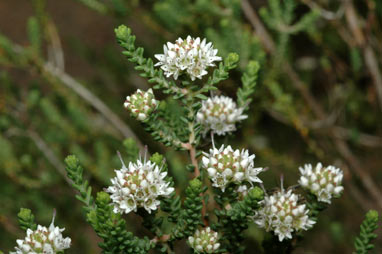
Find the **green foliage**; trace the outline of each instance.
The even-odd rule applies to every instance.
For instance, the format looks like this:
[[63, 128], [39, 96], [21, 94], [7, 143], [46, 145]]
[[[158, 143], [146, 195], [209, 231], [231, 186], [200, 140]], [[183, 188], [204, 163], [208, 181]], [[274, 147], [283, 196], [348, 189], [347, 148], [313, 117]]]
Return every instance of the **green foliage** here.
[[151, 114], [149, 118], [145, 123], [146, 127], [146, 131], [150, 133], [156, 141], [160, 142], [167, 146], [173, 146], [177, 148], [182, 148], [182, 142], [186, 142], [189, 136], [189, 132], [187, 122], [185, 119], [186, 112], [177, 102], [173, 100], [169, 100], [168, 102], [161, 102], [160, 105], [155, 114]]
[[147, 238], [141, 239], [136, 237], [130, 232], [126, 231], [126, 221], [122, 218], [120, 214], [113, 212], [113, 208], [110, 204], [111, 201], [108, 193], [103, 192], [99, 192], [95, 201], [96, 207], [95, 209], [88, 212], [87, 217], [92, 226], [99, 236], [105, 241], [99, 244], [105, 254], [121, 253], [132, 253], [143, 254], [149, 252], [147, 251], [153, 246]]
[[30, 209], [22, 208], [21, 208], [19, 213], [18, 214], [18, 218], [21, 229], [22, 229], [25, 231], [28, 229], [36, 230], [37, 229], [37, 225], [34, 220], [34, 216], [31, 211]]
[[135, 140], [131, 138], [128, 138], [123, 141], [123, 144], [126, 150], [126, 155], [127, 161], [129, 161], [133, 162], [137, 160], [139, 155], [139, 148]]
[[238, 105], [241, 107], [243, 107], [248, 110], [249, 106], [249, 105], [252, 101], [252, 97], [254, 93], [260, 67], [259, 63], [255, 61], [250, 61], [247, 67], [247, 68], [242, 77], [242, 87], [238, 89], [237, 93], [237, 97]]
[[28, 20], [28, 34], [29, 40], [31, 44], [32, 52], [33, 50], [34, 54], [40, 54], [42, 42], [40, 25], [38, 19], [35, 17], [30, 17]]
[[368, 253], [368, 251], [374, 249], [374, 245], [370, 242], [377, 237], [377, 236], [378, 235], [373, 232], [378, 228], [379, 216], [378, 212], [374, 210], [369, 210], [366, 215], [365, 218], [360, 227], [360, 232], [359, 236], [356, 237], [354, 241], [354, 246], [356, 251], [354, 253], [360, 254], [364, 254]]
[[325, 210], [328, 206], [327, 204], [322, 202], [318, 201], [316, 196], [314, 194], [310, 193], [308, 193], [307, 196], [307, 206], [309, 209], [310, 214], [309, 214], [311, 219], [315, 221], [318, 221], [318, 217], [319, 213]]
[[182, 97], [183, 94], [180, 88], [176, 86], [175, 82], [166, 80], [163, 75], [163, 71], [155, 69], [151, 58], [145, 58], [143, 55], [144, 49], [140, 47], [136, 48], [135, 45], [135, 36], [131, 34], [131, 29], [126, 27], [125, 25], [121, 25], [115, 29], [116, 38], [121, 47], [124, 48], [123, 54], [127, 56], [128, 60], [136, 64], [135, 69], [142, 72], [140, 75], [147, 78], [150, 83], [154, 83], [154, 89], [161, 89], [165, 93], [175, 93], [178, 97]]
[[225, 249], [231, 253], [242, 253], [245, 249], [242, 243], [244, 239], [243, 231], [248, 228], [249, 219], [248, 217], [253, 215], [259, 207], [258, 201], [263, 200], [264, 196], [264, 192], [260, 188], [256, 187], [249, 191], [248, 195], [241, 201], [237, 202], [231, 207], [225, 209], [219, 210], [215, 210], [215, 213], [219, 220], [219, 222], [214, 225], [214, 229], [215, 229], [223, 234], [222, 240], [223, 242], [223, 249]]
[[105, 14], [107, 12], [107, 8], [101, 1], [97, 0], [76, 0], [82, 3], [90, 8], [103, 14]]
[[202, 185], [202, 182], [196, 178], [190, 181], [189, 185], [185, 191], [186, 197], [183, 204], [183, 208], [178, 218], [177, 223], [172, 232], [172, 240], [187, 237], [194, 234], [194, 233], [199, 226], [203, 225], [202, 211], [203, 203], [203, 198], [201, 194], [206, 191], [206, 187]]
[[236, 68], [239, 61], [239, 55], [235, 53], [231, 53], [224, 59], [224, 63], [220, 63], [218, 69], [215, 69], [212, 75], [208, 80], [206, 85], [202, 88], [202, 92], [207, 92], [210, 90], [214, 90], [213, 86], [228, 78], [229, 76], [229, 70]]
[[305, 14], [296, 22], [292, 25], [295, 18], [294, 12], [297, 5], [296, 6], [295, 0], [287, 0], [283, 1], [277, 0], [269, 0], [269, 8], [263, 8], [259, 11], [262, 17], [269, 27], [282, 33], [291, 34], [295, 34], [305, 30], [305, 31], [312, 28], [312, 24], [316, 21], [319, 16], [320, 12], [318, 10], [314, 10]]
[[65, 160], [66, 165], [66, 169], [68, 176], [73, 182], [73, 186], [80, 194], [75, 196], [77, 199], [84, 203], [84, 207], [85, 211], [88, 211], [92, 209], [94, 201], [92, 196], [91, 193], [92, 189], [89, 185], [88, 181], [83, 179], [83, 168], [80, 163], [79, 159], [74, 155], [69, 155]]

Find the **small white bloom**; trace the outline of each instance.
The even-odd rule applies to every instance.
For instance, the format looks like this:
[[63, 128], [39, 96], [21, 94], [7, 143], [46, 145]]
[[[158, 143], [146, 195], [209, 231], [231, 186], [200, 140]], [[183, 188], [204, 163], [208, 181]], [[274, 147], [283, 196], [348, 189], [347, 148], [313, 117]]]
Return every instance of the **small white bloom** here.
[[111, 198], [114, 205], [114, 213], [128, 213], [132, 211], [136, 212], [138, 208], [142, 207], [150, 213], [152, 211], [157, 209], [160, 204], [159, 197], [168, 197], [174, 190], [174, 188], [169, 186], [170, 182], [166, 182], [165, 178], [168, 172], [162, 172], [158, 165], [145, 159], [143, 162], [139, 160], [135, 163], [129, 163], [127, 168], [121, 160], [123, 167], [119, 170], [115, 170], [116, 174], [116, 177], [112, 178], [111, 181], [113, 185], [107, 188], [107, 192], [111, 193]]
[[263, 171], [263, 168], [254, 168], [254, 160], [255, 156], [254, 154], [250, 155], [249, 154], [248, 150], [244, 150], [240, 151], [239, 149], [233, 150], [231, 146], [224, 147], [223, 144], [220, 149], [212, 148], [209, 153], [203, 153], [202, 164], [204, 169], [206, 169], [214, 187], [221, 188], [223, 192], [229, 183], [234, 183], [240, 185], [246, 182], [250, 183], [251, 185], [256, 182], [261, 183], [262, 181], [256, 176]]
[[201, 124], [204, 128], [204, 134], [211, 130], [218, 135], [224, 135], [228, 133], [232, 132], [236, 130], [235, 124], [240, 121], [247, 118], [243, 113], [244, 108], [238, 108], [236, 104], [231, 98], [224, 96], [215, 96], [202, 101], [202, 105], [196, 116], [197, 122]]
[[208, 227], [205, 228], [201, 230], [196, 230], [196, 231], [193, 236], [188, 237], [188, 242], [191, 247], [198, 253], [216, 253], [218, 250], [220, 246], [218, 233], [212, 230]]
[[10, 254], [50, 254], [63, 253], [64, 250], [70, 248], [71, 240], [69, 237], [64, 238], [62, 233], [66, 228], [60, 228], [54, 225], [54, 221], [55, 217], [53, 216], [52, 222], [48, 228], [44, 226], [38, 225], [36, 230], [27, 229], [27, 236], [22, 240], [20, 239], [16, 241], [18, 246], [15, 248], [15, 252], [10, 252]]
[[155, 98], [154, 94], [151, 88], [149, 90], [145, 92], [138, 89], [133, 95], [129, 96], [126, 97], [126, 100], [124, 104], [124, 107], [130, 111], [131, 115], [141, 121], [142, 121], [146, 120], [151, 113], [156, 110], [157, 107], [159, 103]]
[[214, 61], [220, 61], [223, 59], [217, 55], [218, 50], [213, 48], [212, 43], [206, 43], [206, 39], [200, 40], [200, 38], [193, 38], [189, 36], [184, 40], [180, 38], [174, 44], [169, 42], [163, 48], [165, 54], [158, 54], [154, 56], [160, 61], [154, 65], [156, 66], [160, 66], [167, 78], [173, 75], [173, 76], [176, 81], [179, 75], [186, 73], [191, 79], [193, 82], [196, 78], [200, 79], [208, 73], [207, 68], [215, 65]]
[[265, 196], [264, 200], [261, 201], [261, 207], [254, 216], [255, 222], [259, 227], [264, 228], [267, 232], [271, 231], [278, 236], [280, 242], [286, 239], [292, 239], [292, 233], [301, 231], [302, 230], [307, 230], [313, 226], [316, 223], [308, 217], [309, 210], [302, 204], [298, 203], [299, 196], [295, 194], [289, 189], [286, 193], [283, 189], [276, 192], [270, 196]]
[[238, 200], [242, 200], [247, 196], [249, 192], [252, 188], [253, 187], [248, 187], [245, 183], [244, 185], [240, 185], [236, 188], [236, 192], [238, 195]]
[[341, 169], [331, 166], [323, 167], [321, 163], [318, 163], [314, 169], [311, 164], [307, 164], [299, 168], [301, 175], [299, 182], [300, 185], [311, 192], [316, 196], [318, 201], [325, 202], [331, 204], [331, 197], [339, 197], [343, 189], [342, 182], [343, 176], [343, 172]]

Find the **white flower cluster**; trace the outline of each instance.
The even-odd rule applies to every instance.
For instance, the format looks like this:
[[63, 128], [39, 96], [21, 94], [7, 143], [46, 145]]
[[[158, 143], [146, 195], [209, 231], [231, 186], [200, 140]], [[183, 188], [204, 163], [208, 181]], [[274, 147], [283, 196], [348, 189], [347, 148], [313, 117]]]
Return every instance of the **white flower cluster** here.
[[251, 184], [255, 182], [261, 183], [262, 181], [256, 176], [263, 171], [263, 168], [254, 168], [254, 160], [255, 156], [254, 154], [250, 155], [249, 154], [248, 150], [244, 150], [240, 151], [239, 149], [233, 150], [231, 146], [224, 147], [223, 144], [220, 149], [212, 148], [209, 153], [205, 153], [202, 159], [203, 167], [207, 170], [209, 177], [212, 181], [214, 187], [221, 188], [223, 192], [229, 183], [234, 183], [239, 185], [246, 181]]
[[111, 181], [113, 185], [107, 188], [107, 192], [111, 193], [111, 198], [114, 204], [114, 213], [128, 213], [132, 211], [137, 211], [137, 208], [144, 207], [150, 214], [152, 210], [156, 210], [160, 204], [159, 197], [162, 196], [167, 197], [174, 191], [174, 187], [169, 187], [170, 182], [166, 182], [165, 179], [167, 172], [162, 172], [160, 168], [155, 163], [148, 161], [140, 162], [142, 161], [138, 159], [136, 163], [129, 163], [128, 168], [122, 163], [123, 167], [119, 170], [115, 170], [116, 174], [116, 177], [112, 178]]
[[218, 250], [220, 246], [218, 233], [212, 230], [208, 227], [205, 228], [201, 230], [196, 230], [196, 231], [194, 235], [189, 237], [188, 240], [189, 245], [198, 253], [214, 253]]
[[200, 79], [209, 72], [205, 70], [211, 66], [215, 66], [214, 62], [223, 60], [217, 54], [218, 50], [213, 48], [212, 42], [206, 43], [206, 38], [201, 41], [199, 37], [195, 39], [189, 36], [184, 40], [180, 38], [174, 43], [168, 42], [163, 48], [165, 54], [156, 54], [155, 57], [160, 61], [154, 65], [161, 67], [167, 77], [173, 76], [176, 81], [178, 76], [184, 73], [187, 73], [193, 82], [196, 78]]
[[155, 98], [154, 94], [151, 88], [146, 92], [142, 91], [139, 89], [132, 95], [126, 97], [126, 101], [124, 103], [124, 107], [130, 111], [133, 117], [137, 118], [138, 120], [142, 121], [146, 120], [151, 113], [156, 109], [159, 103], [158, 102]]
[[316, 222], [308, 218], [308, 214], [309, 210], [307, 209], [305, 204], [298, 204], [299, 197], [290, 190], [286, 192], [283, 190], [278, 191], [270, 196], [266, 196], [261, 202], [262, 207], [256, 212], [255, 219], [256, 224], [265, 229], [267, 232], [272, 231], [278, 236], [280, 242], [286, 239], [292, 239], [292, 233], [311, 228]]
[[10, 252], [10, 254], [50, 254], [63, 253], [64, 250], [70, 248], [71, 240], [69, 237], [63, 238], [61, 233], [66, 229], [54, 226], [54, 216], [51, 224], [48, 229], [44, 226], [38, 225], [36, 230], [27, 229], [27, 235], [24, 240], [19, 239], [17, 242], [18, 247], [15, 248], [16, 252]]
[[343, 174], [342, 170], [333, 166], [323, 167], [321, 163], [318, 163], [314, 169], [313, 169], [311, 164], [307, 164], [299, 168], [301, 175], [299, 183], [303, 188], [307, 189], [316, 196], [318, 201], [325, 202], [331, 204], [331, 197], [339, 197], [344, 188], [342, 187]]
[[205, 134], [210, 130], [219, 135], [225, 135], [225, 134], [236, 130], [235, 123], [247, 118], [243, 113], [244, 108], [238, 107], [234, 101], [230, 98], [225, 96], [214, 96], [202, 102], [202, 106], [198, 112], [196, 116], [197, 120], [204, 128]]

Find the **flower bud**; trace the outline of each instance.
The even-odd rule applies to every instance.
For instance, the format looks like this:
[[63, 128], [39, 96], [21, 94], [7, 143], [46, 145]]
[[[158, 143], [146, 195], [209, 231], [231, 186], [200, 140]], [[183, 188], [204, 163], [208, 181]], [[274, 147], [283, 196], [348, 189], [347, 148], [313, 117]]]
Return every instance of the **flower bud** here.
[[220, 246], [218, 233], [213, 231], [208, 227], [205, 228], [201, 230], [196, 230], [196, 231], [193, 236], [189, 236], [188, 241], [189, 245], [193, 248], [196, 253], [216, 253], [218, 250]]
[[139, 89], [132, 95], [131, 96], [127, 96], [124, 105], [124, 107], [130, 111], [131, 115], [141, 121], [145, 121], [153, 111], [155, 111], [157, 107], [159, 102], [155, 99], [155, 97], [151, 88], [146, 92], [142, 91]]

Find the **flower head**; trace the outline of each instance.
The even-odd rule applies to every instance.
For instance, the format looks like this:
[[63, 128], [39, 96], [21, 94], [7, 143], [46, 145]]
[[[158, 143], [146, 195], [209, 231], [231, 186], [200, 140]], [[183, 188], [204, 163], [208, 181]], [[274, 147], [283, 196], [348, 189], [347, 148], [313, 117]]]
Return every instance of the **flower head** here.
[[126, 97], [126, 100], [124, 104], [124, 107], [130, 111], [132, 116], [142, 121], [146, 120], [151, 113], [156, 109], [158, 105], [158, 101], [156, 100], [152, 90], [151, 87], [149, 90], [145, 92], [138, 89], [133, 95], [129, 96]]
[[36, 230], [27, 229], [27, 236], [23, 240], [21, 239], [17, 240], [18, 247], [15, 248], [16, 252], [10, 252], [10, 254], [50, 254], [63, 253], [64, 250], [70, 248], [71, 240], [69, 237], [64, 238], [61, 233], [66, 229], [60, 228], [54, 225], [54, 215], [52, 221], [48, 229], [44, 226], [38, 225]]
[[240, 151], [239, 149], [233, 150], [231, 146], [224, 147], [223, 144], [220, 149], [212, 148], [209, 153], [205, 153], [202, 159], [203, 167], [207, 170], [209, 177], [212, 181], [214, 187], [221, 188], [223, 192], [229, 183], [234, 183], [240, 185], [244, 182], [248, 182], [251, 184], [255, 182], [261, 183], [262, 181], [256, 176], [263, 171], [263, 168], [254, 168], [254, 160], [255, 156], [254, 154], [250, 155], [249, 154], [248, 150], [244, 150]]
[[205, 228], [201, 230], [196, 230], [196, 231], [193, 236], [189, 236], [188, 241], [189, 245], [193, 248], [196, 253], [214, 253], [219, 249], [220, 245], [220, 243], [218, 243], [219, 237], [217, 232], [215, 232], [208, 227]]
[[219, 135], [225, 135], [225, 134], [236, 130], [235, 124], [240, 121], [247, 118], [243, 113], [244, 108], [238, 107], [234, 101], [230, 98], [225, 96], [214, 96], [202, 102], [202, 106], [198, 112], [196, 116], [197, 120], [204, 128], [205, 133], [211, 130], [215, 133]]
[[299, 183], [303, 188], [307, 189], [316, 196], [318, 201], [325, 202], [331, 204], [331, 197], [339, 197], [344, 188], [343, 188], [342, 184], [343, 174], [342, 170], [333, 166], [323, 167], [321, 163], [318, 163], [314, 169], [311, 164], [307, 164], [299, 168], [301, 175]]
[[162, 196], [165, 197], [170, 195], [174, 191], [174, 187], [169, 187], [170, 183], [165, 180], [167, 172], [162, 172], [158, 165], [152, 162], [144, 160], [143, 162], [139, 160], [135, 163], [129, 163], [128, 167], [126, 167], [121, 158], [122, 166], [121, 170], [115, 170], [116, 174], [116, 177], [112, 178], [111, 181], [113, 185], [107, 188], [107, 192], [111, 193], [111, 198], [114, 204], [114, 213], [128, 213], [132, 211], [137, 211], [137, 208], [143, 207], [147, 212], [151, 213], [151, 211], [156, 210], [160, 204], [158, 198]]
[[167, 77], [173, 76], [176, 81], [178, 76], [184, 73], [188, 74], [193, 82], [196, 78], [200, 79], [209, 72], [205, 70], [211, 66], [215, 66], [214, 61], [221, 61], [221, 57], [216, 56], [218, 50], [214, 49], [211, 42], [206, 43], [206, 39], [200, 40], [200, 38], [193, 38], [189, 36], [184, 40], [180, 38], [174, 43], [168, 42], [163, 48], [165, 54], [158, 54], [154, 56], [160, 61], [154, 66], [161, 66], [162, 69]]
[[299, 195], [293, 193], [292, 190], [285, 191], [282, 189], [269, 196], [265, 196], [264, 200], [261, 201], [261, 208], [256, 212], [255, 219], [256, 224], [267, 231], [267, 232], [272, 231], [278, 236], [280, 242], [286, 239], [292, 239], [292, 233], [303, 230], [307, 230], [313, 226], [316, 223], [308, 217], [309, 210], [307, 209], [305, 204], [298, 204]]

